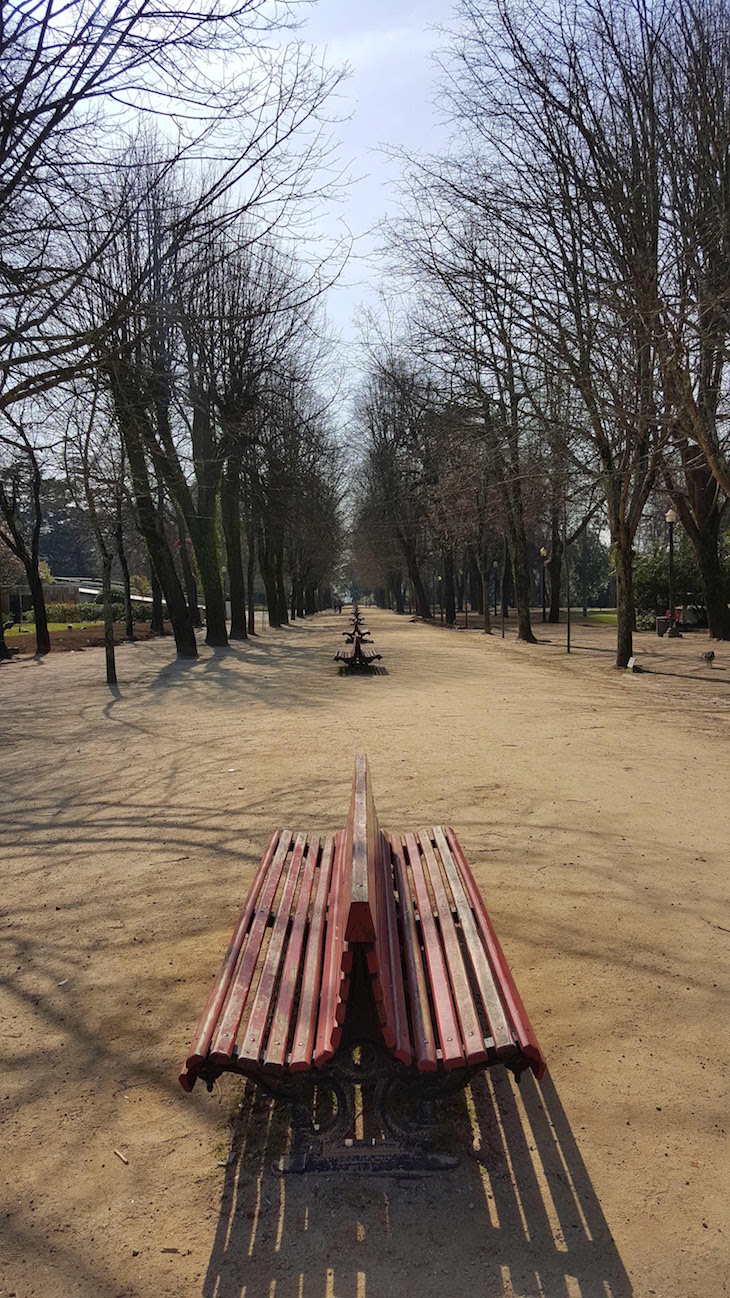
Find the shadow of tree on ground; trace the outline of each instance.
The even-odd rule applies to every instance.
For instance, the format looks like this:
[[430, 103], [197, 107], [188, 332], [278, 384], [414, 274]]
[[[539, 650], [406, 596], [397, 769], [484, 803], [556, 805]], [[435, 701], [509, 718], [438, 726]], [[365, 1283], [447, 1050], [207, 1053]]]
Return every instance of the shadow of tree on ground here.
[[503, 1070], [479, 1076], [469, 1089], [444, 1107], [439, 1141], [462, 1155], [455, 1171], [416, 1178], [334, 1175], [277, 1176], [272, 1166], [289, 1142], [288, 1114], [246, 1084], [225, 1172], [218, 1227], [202, 1291], [203, 1298], [236, 1298], [274, 1294], [278, 1298], [395, 1298], [416, 1293], [423, 1298], [463, 1298], [467, 1294], [517, 1298], [630, 1298], [632, 1288], [551, 1077], [538, 1084], [527, 1074], [518, 1088]]

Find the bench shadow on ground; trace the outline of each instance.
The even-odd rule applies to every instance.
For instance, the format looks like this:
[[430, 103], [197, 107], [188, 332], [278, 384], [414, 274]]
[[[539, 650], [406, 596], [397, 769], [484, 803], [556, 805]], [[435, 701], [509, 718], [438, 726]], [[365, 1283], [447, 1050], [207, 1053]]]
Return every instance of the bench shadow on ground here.
[[273, 1105], [247, 1084], [233, 1131], [231, 1153], [225, 1169], [217, 1231], [202, 1289], [202, 1298], [244, 1298], [273, 1295], [277, 1298], [394, 1298], [417, 1293], [422, 1298], [461, 1298], [468, 1294], [508, 1298], [629, 1298], [633, 1290], [550, 1075], [539, 1085], [527, 1074], [518, 1089], [503, 1069], [478, 1077], [469, 1090], [448, 1103], [440, 1137], [441, 1146], [461, 1155], [455, 1171], [416, 1178], [333, 1175], [280, 1176], [273, 1171], [274, 1160], [288, 1147], [288, 1110]]

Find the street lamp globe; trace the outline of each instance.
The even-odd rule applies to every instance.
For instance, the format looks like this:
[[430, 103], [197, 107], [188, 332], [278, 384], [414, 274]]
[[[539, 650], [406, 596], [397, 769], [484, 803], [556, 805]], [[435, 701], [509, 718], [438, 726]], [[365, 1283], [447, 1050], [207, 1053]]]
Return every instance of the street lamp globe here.
[[543, 560], [547, 557], [547, 551], [545, 547], [541, 547], [539, 552], [540, 556]]
[[669, 525], [673, 525], [679, 521], [678, 515], [674, 509], [670, 507], [665, 516], [665, 520]]

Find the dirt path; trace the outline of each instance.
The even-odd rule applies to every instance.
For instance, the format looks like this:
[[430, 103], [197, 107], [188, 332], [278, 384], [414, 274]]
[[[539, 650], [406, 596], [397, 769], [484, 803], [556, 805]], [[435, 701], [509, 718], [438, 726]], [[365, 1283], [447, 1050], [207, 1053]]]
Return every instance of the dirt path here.
[[[367, 679], [339, 678], [331, 661], [343, 620], [327, 615], [181, 668], [167, 641], [119, 648], [119, 698], [104, 687], [101, 650], [0, 667], [0, 851], [2, 858], [0, 1013], [2, 1018], [0, 1296], [52, 1298], [260, 1298], [458, 1298], [484, 1296], [716, 1298], [729, 1290], [728, 1041], [730, 680], [720, 646], [711, 675], [698, 659], [707, 642], [675, 642], [654, 665], [675, 675], [632, 676], [609, 671], [611, 631], [582, 632], [586, 647], [568, 661], [552, 628], [552, 644], [532, 648], [419, 626], [389, 614], [367, 614], [388, 674]], [[268, 1169], [286, 1131], [266, 1105], [247, 1094], [231, 1135], [227, 1118], [242, 1089], [231, 1079], [186, 1098], [175, 1081], [191, 1032], [269, 831], [278, 822], [333, 831], [346, 814], [354, 752], [369, 752], [381, 822], [399, 829], [445, 821], [458, 829], [549, 1061], [552, 1076], [541, 1088], [526, 1080], [520, 1092], [497, 1074], [473, 1087], [473, 1104], [453, 1110], [451, 1138], [465, 1156], [458, 1171], [419, 1182], [277, 1179]]]

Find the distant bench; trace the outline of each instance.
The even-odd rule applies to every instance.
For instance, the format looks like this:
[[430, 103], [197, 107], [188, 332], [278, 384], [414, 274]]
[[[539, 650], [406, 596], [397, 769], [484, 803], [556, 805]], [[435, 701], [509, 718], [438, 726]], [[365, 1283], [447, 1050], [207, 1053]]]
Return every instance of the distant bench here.
[[342, 663], [347, 669], [368, 668], [383, 657], [373, 648], [366, 648], [365, 644], [371, 644], [371, 640], [366, 642], [361, 634], [355, 633], [351, 646], [341, 648], [334, 657], [334, 661]]
[[[340, 1167], [397, 1170], [452, 1165], [455, 1160], [435, 1154], [430, 1146], [436, 1100], [465, 1085], [481, 1069], [503, 1063], [518, 1077], [528, 1068], [541, 1078], [546, 1065], [483, 901], [454, 832], [446, 827], [392, 835], [379, 829], [366, 756], [357, 756], [350, 811], [345, 828], [333, 836], [297, 834], [287, 829], [273, 832], [197, 1028], [179, 1080], [189, 1092], [200, 1077], [211, 1087], [224, 1070], [244, 1074], [276, 1098], [293, 1104], [292, 1154], [282, 1161], [282, 1171]], [[356, 1139], [355, 1087], [372, 1088], [375, 1135]], [[333, 1096], [328, 1131], [323, 1095]]]

